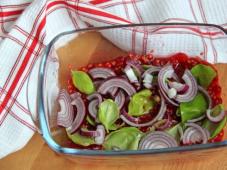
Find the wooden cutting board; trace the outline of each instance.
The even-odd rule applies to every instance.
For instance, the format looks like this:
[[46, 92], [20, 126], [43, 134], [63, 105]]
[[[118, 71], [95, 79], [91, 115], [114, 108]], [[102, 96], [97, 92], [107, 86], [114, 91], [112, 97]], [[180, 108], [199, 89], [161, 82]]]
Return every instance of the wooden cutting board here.
[[[149, 165], [143, 164], [139, 166], [134, 164], [125, 166], [119, 165], [117, 164], [113, 166], [102, 165], [101, 163], [97, 165], [82, 165], [74, 163], [57, 154], [50, 149], [45, 143], [39, 134], [35, 134], [28, 144], [21, 150], [6, 157], [0, 160], [0, 170], [106, 170], [104, 169], [113, 170], [170, 170], [191, 170], [189, 169], [198, 170], [215, 170], [213, 169], [227, 170], [227, 148], [224, 148], [214, 155], [212, 155], [212, 159], [205, 160], [195, 156], [191, 156], [191, 154], [187, 153], [182, 153], [189, 157], [189, 159], [185, 160], [180, 159], [175, 162], [168, 162], [164, 160], [160, 162], [155, 162]], [[224, 104], [227, 109], [227, 80], [226, 76], [227, 70], [227, 65], [219, 64], [217, 66], [219, 74], [221, 78], [221, 82], [223, 94]], [[89, 35], [89, 39], [90, 43], [86, 44], [87, 49], [93, 49], [88, 45], [96, 44], [96, 48], [100, 48], [100, 44], [104, 44], [104, 40], [95, 34], [93, 35]], [[68, 53], [66, 52], [72, 47], [68, 47], [68, 49], [61, 49], [59, 52], [60, 54], [69, 56], [72, 52]], [[106, 46], [106, 55], [110, 55], [109, 53], [111, 46]], [[115, 55], [112, 49], [111, 55]], [[227, 137], [227, 135], [225, 135], [225, 140]], [[174, 155], [179, 154], [178, 152]], [[80, 43], [81, 46], [81, 40]]]

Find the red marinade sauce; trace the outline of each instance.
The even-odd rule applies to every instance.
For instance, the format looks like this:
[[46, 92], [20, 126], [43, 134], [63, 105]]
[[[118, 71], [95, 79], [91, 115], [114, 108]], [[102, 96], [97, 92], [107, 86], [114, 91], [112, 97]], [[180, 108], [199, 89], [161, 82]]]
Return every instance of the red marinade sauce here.
[[[146, 65], [163, 66], [167, 64], [172, 64], [176, 74], [181, 78], [185, 69], [190, 69], [194, 66], [198, 64], [202, 64], [207, 65], [213, 68], [217, 72], [216, 68], [211, 64], [205, 61], [198, 57], [189, 57], [183, 53], [178, 53], [169, 57], [161, 58], [155, 57], [151, 54], [145, 55], [136, 55], [130, 54], [126, 57], [118, 57], [113, 60], [105, 62], [93, 64], [89, 64], [86, 66], [79, 68], [78, 70], [86, 72], [93, 68], [99, 67], [103, 67], [112, 69], [117, 75], [123, 75], [123, 70], [126, 65], [126, 61], [131, 60], [139, 61], [142, 65]], [[221, 88], [219, 84], [218, 77], [217, 75], [211, 83], [207, 89], [208, 92], [212, 99], [213, 106], [212, 107], [222, 103], [221, 94]], [[72, 143], [74, 142], [69, 142], [69, 146], [74, 148], [87, 149], [100, 150], [103, 148], [98, 145], [91, 145], [87, 147], [82, 146]], [[172, 117], [173, 120], [179, 121], [179, 117], [172, 113], [177, 109], [173, 106], [168, 104], [167, 106], [167, 110]], [[222, 141], [224, 134], [224, 130], [222, 130], [217, 136], [209, 141], [210, 143]], [[70, 76], [69, 75], [68, 86], [68, 91], [70, 94], [77, 91], [73, 84]], [[152, 119], [155, 116], [150, 114], [146, 114], [141, 117], [141, 122], [146, 122]], [[143, 132], [149, 131], [149, 127], [138, 128]], [[85, 95], [82, 95], [83, 101], [84, 99], [86, 106], [88, 102]], [[85, 120], [83, 126], [84, 126], [89, 128], [89, 124]], [[70, 65], [69, 70], [72, 69]]]

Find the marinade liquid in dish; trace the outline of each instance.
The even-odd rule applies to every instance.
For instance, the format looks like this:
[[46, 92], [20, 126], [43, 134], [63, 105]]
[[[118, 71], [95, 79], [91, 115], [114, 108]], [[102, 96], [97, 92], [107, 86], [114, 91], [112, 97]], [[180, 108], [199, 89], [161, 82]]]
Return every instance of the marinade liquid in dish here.
[[58, 125], [65, 128], [68, 138], [73, 142], [75, 147], [85, 149], [120, 150], [138, 150], [164, 148], [174, 147], [197, 144], [202, 144], [221, 141], [224, 135], [223, 129], [226, 123], [226, 117], [221, 97], [221, 88], [218, 82], [218, 77], [217, 72], [213, 65], [196, 57], [190, 58], [185, 54], [179, 53], [167, 58], [156, 58], [151, 55], [129, 55], [126, 57], [120, 57], [104, 63], [90, 64], [77, 70], [71, 69], [71, 79], [69, 80], [68, 89], [61, 89], [59, 95], [58, 100], [60, 107], [57, 118]]

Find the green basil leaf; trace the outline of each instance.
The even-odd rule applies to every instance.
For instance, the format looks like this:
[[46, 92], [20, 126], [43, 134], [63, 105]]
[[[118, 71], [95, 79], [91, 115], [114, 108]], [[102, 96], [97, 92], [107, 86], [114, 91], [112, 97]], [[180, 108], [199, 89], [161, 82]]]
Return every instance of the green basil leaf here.
[[72, 80], [75, 87], [81, 92], [87, 94], [91, 94], [95, 91], [95, 87], [91, 79], [87, 73], [82, 71], [72, 71]]
[[[227, 117], [225, 115], [225, 117], [222, 121], [218, 123], [214, 123], [207, 119], [205, 120], [204, 121], [202, 125], [205, 128], [210, 132], [210, 139], [211, 139], [218, 135], [225, 126], [227, 121]], [[213, 116], [214, 116], [220, 113], [221, 110], [224, 109], [223, 105], [220, 104], [220, 105], [215, 106], [212, 110]]]
[[118, 106], [113, 100], [109, 99], [108, 99], [104, 101], [99, 105], [98, 114], [98, 118], [99, 120], [104, 126], [108, 133], [109, 130], [116, 130], [115, 125], [114, 126], [115, 121], [119, 118], [119, 110]]
[[179, 128], [182, 128], [182, 124], [180, 123], [179, 123], [174, 126], [166, 130], [166, 132], [175, 138], [178, 142], [179, 144], [180, 140], [180, 137]]
[[143, 133], [138, 129], [134, 127], [125, 127], [115, 131], [111, 132], [110, 134], [106, 136], [105, 140], [103, 145], [106, 150], [113, 150], [113, 148], [117, 148], [121, 150], [137, 150], [138, 146], [140, 140], [143, 135]]
[[217, 75], [216, 71], [211, 67], [207, 65], [199, 64], [195, 66], [191, 69], [191, 71], [192, 75], [196, 78], [197, 82], [202, 86], [206, 88], [209, 86], [212, 81]]
[[206, 112], [208, 105], [205, 97], [200, 93], [198, 93], [195, 98], [191, 101], [189, 102], [181, 103], [179, 109], [180, 107], [180, 111], [181, 117], [182, 122], [187, 122], [185, 121], [200, 117], [201, 116]]
[[151, 99], [152, 92], [150, 90], [146, 89], [145, 89], [133, 95], [129, 103], [128, 107], [128, 111], [129, 115], [136, 116], [140, 116], [149, 112], [154, 106], [154, 100]]
[[81, 136], [78, 132], [73, 134], [71, 134], [67, 132], [67, 134], [69, 138], [70, 139], [76, 144], [78, 144], [84, 146], [88, 146], [92, 144], [95, 144], [95, 142], [93, 138], [85, 137], [86, 136]]

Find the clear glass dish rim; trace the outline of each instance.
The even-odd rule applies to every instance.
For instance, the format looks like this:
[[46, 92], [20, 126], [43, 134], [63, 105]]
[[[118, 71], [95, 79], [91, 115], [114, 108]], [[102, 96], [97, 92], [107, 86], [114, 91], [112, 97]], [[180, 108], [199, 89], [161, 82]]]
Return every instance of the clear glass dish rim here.
[[42, 137], [49, 146], [51, 148], [56, 152], [68, 155], [95, 156], [109, 156], [140, 155], [155, 154], [168, 153], [181, 152], [198, 150], [211, 149], [227, 146], [227, 140], [225, 141], [214, 143], [203, 144], [187, 146], [183, 146], [170, 148], [159, 149], [143, 150], [136, 150], [114, 151], [107, 151], [103, 150], [99, 151], [95, 150], [86, 150], [78, 149], [63, 147], [56, 143], [53, 138], [52, 138], [48, 127], [44, 110], [43, 92], [43, 88], [44, 84], [43, 84], [45, 69], [46, 62], [51, 48], [58, 39], [62, 36], [78, 32], [89, 31], [94, 31], [110, 29], [119, 28], [133, 27], [144, 26], [194, 26], [209, 27], [213, 27], [222, 31], [227, 36], [227, 31], [222, 27], [218, 25], [213, 24], [195, 23], [144, 23], [142, 24], [137, 24], [115, 25], [111, 26], [93, 27], [86, 28], [75, 30], [60, 33], [47, 45], [41, 60], [41, 63], [39, 68], [38, 79], [38, 112], [40, 128]]

